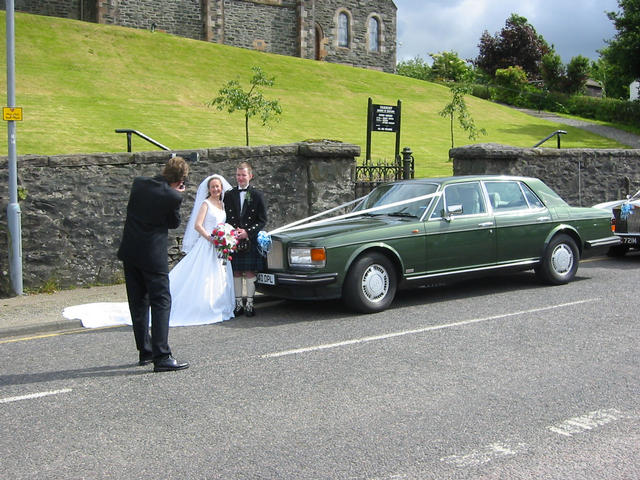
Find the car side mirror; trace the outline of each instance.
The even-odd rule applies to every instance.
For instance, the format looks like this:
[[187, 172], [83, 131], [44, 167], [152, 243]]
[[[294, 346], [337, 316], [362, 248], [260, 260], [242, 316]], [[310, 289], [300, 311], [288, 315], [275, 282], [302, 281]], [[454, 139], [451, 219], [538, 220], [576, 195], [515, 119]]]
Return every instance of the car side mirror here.
[[445, 220], [449, 222], [452, 220], [453, 216], [462, 214], [463, 212], [463, 207], [460, 203], [455, 205], [449, 205], [446, 210]]

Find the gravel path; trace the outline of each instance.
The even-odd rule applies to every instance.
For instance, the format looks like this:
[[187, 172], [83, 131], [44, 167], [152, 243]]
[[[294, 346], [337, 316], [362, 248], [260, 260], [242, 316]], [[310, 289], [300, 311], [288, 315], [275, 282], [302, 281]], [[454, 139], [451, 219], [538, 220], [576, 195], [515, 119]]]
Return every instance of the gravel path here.
[[533, 116], [554, 122], [571, 126], [583, 129], [601, 136], [615, 140], [629, 147], [639, 149], [640, 147], [640, 136], [635, 134], [607, 126], [600, 125], [584, 120], [579, 120], [562, 117], [549, 112], [518, 108], [518, 110]]

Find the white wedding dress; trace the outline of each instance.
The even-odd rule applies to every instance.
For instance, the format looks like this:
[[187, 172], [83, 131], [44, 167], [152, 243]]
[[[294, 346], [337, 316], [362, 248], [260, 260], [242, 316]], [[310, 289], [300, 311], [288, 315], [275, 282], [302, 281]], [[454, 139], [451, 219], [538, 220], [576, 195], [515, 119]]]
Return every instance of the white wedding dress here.
[[[171, 270], [169, 274], [172, 304], [169, 327], [217, 323], [234, 317], [233, 312], [235, 304], [233, 275], [230, 261], [225, 266], [217, 254], [214, 246], [199, 234], [197, 239], [187, 255]], [[85, 304], [68, 307], [63, 310], [63, 316], [68, 319], [79, 319], [85, 328], [95, 328], [126, 324], [131, 325], [131, 319], [127, 303], [114, 303]], [[226, 211], [217, 208], [206, 199], [208, 207], [203, 226], [206, 231], [211, 231], [220, 223], [224, 223], [226, 219]]]
[[[199, 235], [194, 246], [184, 258], [173, 268], [169, 274], [172, 303], [170, 319], [170, 326], [199, 325], [220, 322], [232, 318], [235, 303], [233, 276], [230, 261], [225, 266], [222, 260], [218, 258], [214, 245]], [[226, 222], [226, 215], [224, 209], [218, 209], [209, 200], [205, 200], [208, 206], [207, 212], [203, 224], [204, 230], [211, 233], [218, 224]]]

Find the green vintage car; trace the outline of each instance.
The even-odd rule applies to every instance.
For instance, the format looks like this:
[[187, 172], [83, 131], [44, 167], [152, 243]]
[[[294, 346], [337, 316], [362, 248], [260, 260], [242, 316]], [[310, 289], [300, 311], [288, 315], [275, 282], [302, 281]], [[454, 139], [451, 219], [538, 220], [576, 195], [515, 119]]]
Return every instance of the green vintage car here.
[[552, 284], [564, 284], [574, 279], [580, 258], [605, 251], [621, 241], [611, 233], [610, 213], [602, 209], [571, 207], [538, 178], [482, 175], [398, 181], [379, 186], [360, 201], [348, 215], [286, 230], [272, 235], [266, 270], [258, 275], [258, 290], [273, 297], [310, 300], [342, 298], [349, 307], [362, 312], [377, 312], [389, 307], [398, 288], [415, 286], [454, 277], [492, 273], [509, 269], [534, 271], [542, 281]]

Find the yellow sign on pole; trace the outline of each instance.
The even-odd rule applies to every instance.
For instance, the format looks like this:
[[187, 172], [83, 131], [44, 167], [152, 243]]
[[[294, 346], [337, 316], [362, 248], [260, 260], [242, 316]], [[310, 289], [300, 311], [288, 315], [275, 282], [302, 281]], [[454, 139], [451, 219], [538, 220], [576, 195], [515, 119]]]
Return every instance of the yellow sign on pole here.
[[22, 107], [3, 107], [3, 120], [8, 121], [23, 121], [23, 112]]

